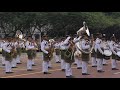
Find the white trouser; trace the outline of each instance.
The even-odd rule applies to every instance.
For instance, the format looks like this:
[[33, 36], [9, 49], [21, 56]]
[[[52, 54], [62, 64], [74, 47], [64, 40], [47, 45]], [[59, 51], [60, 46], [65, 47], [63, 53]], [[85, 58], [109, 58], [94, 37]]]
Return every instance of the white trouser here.
[[61, 69], [65, 69], [65, 63], [66, 63], [62, 58], [61, 60]]
[[32, 60], [28, 60], [27, 63], [27, 69], [32, 69]]
[[55, 55], [55, 62], [61, 61], [60, 60], [60, 55]]
[[87, 68], [88, 70], [88, 62], [84, 61], [82, 61], [82, 73], [88, 73]]
[[2, 56], [2, 64], [5, 64], [5, 57]]
[[96, 58], [95, 57], [91, 57], [92, 66], [96, 66], [97, 65]]
[[75, 62], [76, 60], [77, 67], [82, 67], [82, 61], [81, 60], [77, 60], [79, 59], [75, 57]]
[[103, 64], [107, 64], [107, 63], [106, 59], [103, 59]]
[[42, 66], [42, 72], [48, 72], [48, 62], [47, 61], [43, 61]]
[[66, 63], [65, 71], [66, 75], [67, 76], [71, 76], [72, 74], [71, 64], [70, 63]]
[[117, 63], [115, 59], [112, 59], [111, 62], [112, 68], [116, 68], [117, 67]]
[[12, 63], [11, 61], [11, 66], [14, 67], [16, 67], [16, 58], [13, 58]]
[[35, 63], [34, 60], [36, 59], [32, 59], [32, 65], [36, 64]]
[[17, 61], [15, 62], [20, 63], [20, 57], [21, 56], [17, 55]]
[[48, 63], [48, 67], [52, 67], [51, 62], [50, 60]]
[[78, 60], [79, 59], [74, 58], [75, 61], [74, 64], [77, 64]]
[[96, 59], [97, 61], [97, 70], [102, 70], [103, 68], [103, 63], [102, 65], [103, 60], [98, 58]]
[[9, 61], [5, 61], [5, 72], [12, 72], [11, 66], [11, 62]]

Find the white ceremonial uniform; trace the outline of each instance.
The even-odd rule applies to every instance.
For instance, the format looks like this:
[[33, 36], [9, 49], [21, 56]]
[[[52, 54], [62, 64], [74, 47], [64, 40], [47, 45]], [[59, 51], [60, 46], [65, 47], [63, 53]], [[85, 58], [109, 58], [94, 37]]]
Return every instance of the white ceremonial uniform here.
[[[49, 60], [48, 63], [48, 68], [52, 68], [51, 60]], [[48, 44], [50, 47], [52, 43], [48, 42]], [[53, 59], [54, 56], [51, 58]], [[53, 54], [54, 55], [54, 51]]]
[[[62, 57], [61, 59], [61, 69], [64, 70], [65, 70], [65, 61]], [[60, 50], [65, 50], [65, 45], [63, 44], [63, 40], [60, 44]]]
[[[5, 60], [5, 71], [6, 73], [11, 72], [12, 72], [12, 69], [11, 62], [7, 60]], [[6, 42], [6, 44], [4, 44], [3, 49], [4, 51], [10, 53], [12, 48], [12, 47], [7, 45], [10, 44]]]
[[[88, 62], [82, 60], [82, 75], [83, 73], [87, 74], [88, 72]], [[90, 49], [90, 45], [87, 45], [85, 40], [83, 39], [82, 38], [81, 45], [82, 50], [87, 49], [89, 50]], [[88, 59], [87, 61], [89, 61]]]
[[[75, 60], [74, 64], [77, 64], [78, 60], [77, 58], [74, 58]], [[78, 39], [75, 37], [74, 40], [75, 41]]]
[[[17, 64], [21, 63], [20, 59], [20, 55], [17, 55], [17, 56], [16, 60]], [[17, 42], [17, 47], [20, 47], [21, 49], [20, 43]]]
[[[14, 69], [17, 65], [17, 60], [16, 62], [17, 58], [18, 57], [14, 58], [13, 59], [11, 63], [11, 64]], [[14, 42], [12, 43], [15, 48], [16, 48], [17, 42]]]
[[[77, 59], [79, 58], [74, 57], [75, 61], [74, 63], [77, 64], [77, 68], [80, 69], [78, 68], [82, 68], [82, 60]], [[77, 48], [77, 43], [79, 43], [81, 37], [77, 38], [74, 38], [73, 42], [75, 43], [76, 51], [79, 51], [78, 46]]]
[[52, 68], [52, 65], [50, 60], [48, 63], [48, 68]]
[[[95, 44], [96, 44], [95, 51], [97, 51], [98, 50], [103, 56], [103, 52], [101, 48], [102, 48], [102, 40], [98, 38], [97, 37]], [[102, 63], [103, 59], [101, 58], [96, 57], [98, 58], [96, 58], [97, 62], [97, 70], [99, 71], [100, 69], [100, 72], [103, 68], [103, 64]]]
[[[116, 46], [114, 41], [110, 41], [110, 45], [109, 43], [110, 47], [110, 48], [113, 54], [116, 55], [118, 54], [115, 52], [115, 50]], [[117, 68], [117, 63], [115, 59], [113, 59], [112, 58], [111, 63], [112, 68]]]
[[[1, 47], [3, 50], [3, 46], [4, 46], [8, 43], [4, 41], [2, 41], [1, 43]], [[2, 65], [5, 65], [5, 58], [6, 57], [2, 56]]]
[[[27, 70], [32, 70], [32, 60], [28, 59], [27, 64]], [[34, 49], [34, 46], [30, 44], [31, 45], [27, 45], [26, 48], [27, 50], [32, 49]]]
[[[41, 42], [41, 49], [43, 53], [48, 54], [48, 52], [49, 51], [45, 50], [45, 48], [49, 48], [48, 43], [48, 41], [44, 40]], [[48, 61], [44, 61], [44, 55], [43, 57], [42, 70], [42, 72], [48, 72], [48, 65], [49, 65]]]
[[[57, 55], [55, 54], [55, 60], [56, 64], [58, 62], [60, 62], [60, 58], [61, 60], [60, 55], [61, 54]], [[60, 49], [60, 43], [56, 43], [54, 46], [55, 46], [55, 49]]]
[[[101, 42], [103, 43], [103, 46], [104, 50], [108, 48], [110, 48], [105, 45], [108, 45], [108, 42], [106, 41]], [[103, 57], [103, 63], [102, 61], [103, 65], [107, 64], [106, 58], [105, 60]]]
[[[96, 55], [95, 56], [91, 56], [91, 62], [92, 66], [97, 66]], [[95, 46], [94, 44], [93, 49], [95, 51]], [[95, 43], [95, 42], [96, 41], [92, 42]], [[95, 53], [97, 52], [93, 52]]]
[[[65, 71], [66, 77], [68, 77], [72, 76], [72, 71], [71, 64], [66, 62], [65, 67]], [[65, 50], [69, 48], [70, 44], [69, 46], [68, 42], [71, 37], [67, 37], [67, 38], [63, 43], [64, 47], [65, 45]]]
[[[32, 65], [35, 65], [35, 56], [32, 61]], [[37, 45], [35, 42], [34, 44], [35, 44], [34, 46], [36, 49]]]

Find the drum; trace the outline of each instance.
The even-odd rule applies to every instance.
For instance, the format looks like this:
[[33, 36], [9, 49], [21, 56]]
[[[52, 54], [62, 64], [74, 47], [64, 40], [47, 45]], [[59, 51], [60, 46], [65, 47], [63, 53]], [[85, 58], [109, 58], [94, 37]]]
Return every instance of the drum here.
[[111, 57], [112, 53], [110, 50], [104, 50], [104, 59], [109, 60], [110, 60], [110, 55]]
[[81, 51], [75, 51], [74, 56], [79, 59], [80, 59], [82, 54]]

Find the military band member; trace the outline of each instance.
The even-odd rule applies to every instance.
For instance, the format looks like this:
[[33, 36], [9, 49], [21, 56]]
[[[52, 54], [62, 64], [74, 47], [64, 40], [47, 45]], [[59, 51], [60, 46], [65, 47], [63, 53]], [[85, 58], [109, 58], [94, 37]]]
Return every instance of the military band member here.
[[81, 37], [78, 37], [76, 36], [73, 41], [75, 44], [75, 49], [74, 58], [75, 60], [74, 65], [77, 64], [77, 69], [82, 69], [82, 65], [81, 54], [80, 50], [78, 48], [77, 43], [81, 44], [80, 43], [80, 41]]
[[91, 61], [92, 67], [97, 67], [96, 55], [95, 46], [95, 38], [93, 36], [93, 45], [94, 43], [93, 48], [91, 55]]
[[1, 43], [2, 53], [2, 66], [5, 66], [5, 52], [3, 48], [3, 45], [4, 47], [7, 43], [7, 40], [4, 38]]
[[17, 64], [21, 64], [20, 55], [21, 57], [21, 43], [19, 39], [17, 39], [17, 48], [16, 46], [17, 54], [17, 61], [16, 59]]
[[[33, 44], [36, 49], [36, 50], [34, 50], [33, 58], [32, 62], [32, 66], [36, 66], [35, 64], [36, 52], [37, 48], [38, 50], [38, 47], [35, 41], [33, 39], [32, 43], [33, 41], [32, 45]], [[30, 42], [28, 37], [28, 39], [25, 43], [26, 48], [29, 44]]]
[[71, 66], [74, 61], [74, 55], [75, 49], [75, 45], [73, 41], [72, 37], [68, 36], [70, 37], [66, 37], [68, 38], [62, 43], [65, 45], [65, 51], [64, 55], [65, 53], [64, 57], [66, 64], [65, 69], [65, 73], [67, 78], [72, 78], [73, 77], [72, 73], [72, 69]]
[[97, 36], [95, 44], [96, 45], [95, 49], [97, 53], [97, 58], [96, 56], [97, 64], [97, 71], [100, 72], [105, 72], [103, 70], [103, 66], [102, 61], [103, 63], [103, 58], [104, 52], [103, 52], [102, 39], [101, 41], [102, 35], [101, 34], [97, 34]]
[[17, 68], [17, 64], [16, 66], [17, 62], [16, 59], [17, 61], [17, 50], [16, 49], [17, 45], [16, 38], [14, 38], [12, 42], [12, 45], [14, 49], [14, 53], [12, 63], [11, 61], [12, 67], [13, 68]]
[[32, 66], [37, 66], [35, 64], [35, 60], [38, 48], [38, 46], [36, 42], [35, 41], [34, 39], [32, 43], [35, 49], [34, 51], [32, 63]]
[[48, 68], [51, 69], [52, 67], [51, 60], [53, 59], [54, 55], [54, 43], [53, 39], [50, 39], [48, 42], [48, 44], [50, 48], [50, 60], [48, 62]]
[[65, 71], [65, 56], [64, 58], [65, 52], [65, 45], [63, 43], [65, 39], [65, 37], [62, 37], [61, 40], [60, 45], [61, 57], [61, 70], [64, 71]]
[[60, 42], [57, 40], [54, 46], [55, 46], [55, 61], [56, 63], [60, 63], [60, 58], [61, 60], [60, 55]]
[[50, 59], [50, 49], [48, 41], [48, 36], [47, 35], [43, 35], [43, 41], [41, 43], [41, 50], [43, 53], [43, 57], [42, 68], [42, 72], [45, 74], [52, 74], [48, 72], [48, 67]]
[[[73, 58], [75, 59], [74, 65], [77, 65], [78, 61], [78, 59], [77, 58]], [[74, 41], [78, 40], [77, 39], [77, 34], [74, 38]]]
[[35, 46], [33, 45], [32, 38], [30, 37], [27, 39], [29, 40], [29, 44], [26, 44], [26, 48], [28, 57], [27, 66], [27, 71], [32, 71], [32, 61], [34, 57], [34, 50]]
[[109, 46], [110, 44], [110, 48], [112, 52], [112, 57], [111, 62], [112, 70], [120, 70], [118, 69], [117, 68], [117, 63], [116, 58], [117, 60], [116, 56], [117, 58], [117, 49], [115, 41], [115, 39], [112, 35], [111, 40]]
[[83, 51], [82, 52], [82, 75], [89, 75], [88, 72], [88, 62], [90, 59], [89, 54], [90, 56], [90, 43], [87, 35], [84, 35], [81, 43], [81, 47]]
[[7, 44], [3, 46], [3, 50], [5, 51], [5, 71], [8, 75], [8, 73], [13, 73], [12, 70], [11, 66], [12, 68], [11, 63], [11, 62], [13, 58], [12, 59], [13, 55], [13, 52], [11, 43], [11, 39], [9, 37], [8, 40]]
[[[105, 49], [109, 49], [109, 46], [107, 41], [105, 37], [105, 33], [102, 38], [103, 47], [104, 51]], [[104, 66], [107, 65], [107, 61], [105, 57], [105, 55], [103, 59], [103, 64]]]

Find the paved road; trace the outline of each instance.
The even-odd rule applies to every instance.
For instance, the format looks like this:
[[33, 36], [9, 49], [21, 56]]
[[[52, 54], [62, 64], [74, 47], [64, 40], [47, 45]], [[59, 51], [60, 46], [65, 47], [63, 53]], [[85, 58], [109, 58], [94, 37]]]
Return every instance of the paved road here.
[[[33, 71], [27, 71], [26, 67], [27, 63], [26, 65], [27, 60], [27, 56], [26, 54], [22, 54], [21, 61], [22, 59], [22, 64], [17, 65], [18, 68], [13, 68], [13, 72], [15, 73], [10, 74], [6, 74], [4, 70], [4, 67], [1, 67], [0, 70], [0, 78], [66, 78], [65, 76], [65, 72], [61, 71], [60, 66], [60, 64], [59, 63], [55, 63], [54, 59], [53, 61], [52, 59], [52, 67], [54, 68], [48, 70], [53, 74], [45, 75], [42, 73], [42, 62], [41, 64], [42, 60], [39, 58], [41, 58], [41, 54], [37, 54], [37, 57], [35, 61], [36, 66], [33, 66]], [[91, 64], [89, 64], [88, 69], [88, 73], [89, 71], [90, 75], [85, 76], [81, 74], [81, 69], [76, 69], [76, 65], [72, 65], [73, 74], [75, 77], [76, 78], [120, 78], [120, 70], [115, 70], [116, 71], [111, 70], [111, 64], [110, 60], [106, 62], [109, 64], [106, 66], [104, 66], [104, 68], [105, 72], [103, 73], [98, 73], [96, 69], [96, 67], [91, 67]], [[120, 62], [118, 62], [118, 68], [120, 69]]]

